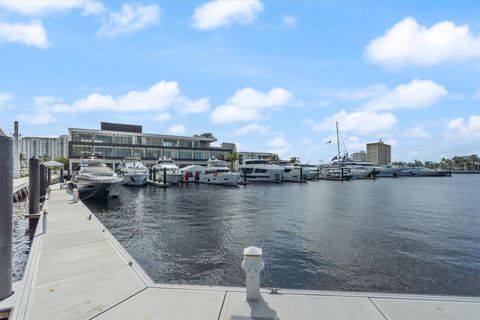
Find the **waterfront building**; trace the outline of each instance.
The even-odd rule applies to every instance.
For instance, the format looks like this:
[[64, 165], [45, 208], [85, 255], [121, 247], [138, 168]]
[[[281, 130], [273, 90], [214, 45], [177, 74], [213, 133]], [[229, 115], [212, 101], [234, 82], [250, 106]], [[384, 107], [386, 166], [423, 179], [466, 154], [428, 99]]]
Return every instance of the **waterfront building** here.
[[93, 153], [104, 156], [106, 163], [114, 169], [125, 157], [139, 157], [148, 166], [155, 164], [158, 159], [162, 157], [172, 158], [180, 167], [193, 164], [205, 164], [211, 158], [228, 160], [230, 153], [236, 149], [235, 144], [224, 144], [220, 147], [212, 147], [211, 144], [217, 140], [213, 137], [203, 137], [198, 135], [194, 137], [143, 133], [142, 126], [108, 123], [101, 122], [101, 130], [93, 129], [69, 128], [68, 156], [70, 160], [70, 169], [75, 169], [82, 157]]
[[38, 157], [38, 158], [43, 160], [50, 159], [54, 159], [60, 157], [68, 157], [68, 135], [63, 135], [59, 137], [22, 137], [20, 141], [20, 151], [24, 156], [27, 160], [34, 156]]
[[386, 165], [391, 163], [391, 146], [387, 144], [385, 144], [381, 139], [379, 142], [373, 143], [367, 143], [366, 148], [367, 146], [367, 151], [366, 153], [367, 157], [367, 161], [376, 165]]
[[353, 161], [362, 162], [366, 162], [367, 160], [367, 156], [366, 152], [362, 150], [363, 151], [357, 152], [352, 154], [352, 159]]
[[239, 160], [238, 158], [239, 163], [241, 163], [245, 160], [252, 159], [260, 159], [272, 161], [274, 160], [278, 160], [278, 155], [274, 153], [260, 152], [238, 152]]

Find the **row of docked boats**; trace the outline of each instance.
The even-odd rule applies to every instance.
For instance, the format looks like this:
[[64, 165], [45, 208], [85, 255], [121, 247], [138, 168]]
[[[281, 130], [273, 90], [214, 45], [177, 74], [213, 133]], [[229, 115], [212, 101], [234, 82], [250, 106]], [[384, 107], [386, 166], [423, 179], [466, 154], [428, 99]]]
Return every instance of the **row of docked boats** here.
[[292, 182], [308, 180], [333, 180], [340, 181], [354, 179], [364, 179], [380, 177], [421, 176], [446, 176], [451, 175], [450, 171], [440, 170], [433, 170], [422, 167], [414, 167], [402, 168], [390, 166], [376, 166], [367, 162], [357, 162], [346, 159], [339, 160], [329, 165], [316, 166], [298, 165], [283, 161], [272, 162], [262, 159], [246, 159], [239, 167], [237, 172], [232, 172], [224, 160], [210, 159], [206, 166], [198, 165], [192, 165], [181, 168], [170, 158], [160, 158], [152, 168], [148, 169], [139, 158], [125, 158], [118, 167], [116, 172], [107, 165], [103, 158], [92, 155], [81, 160], [80, 164], [73, 174], [72, 180], [79, 192], [80, 199], [99, 198], [105, 198], [118, 196], [121, 185], [140, 186], [146, 185], [151, 179], [156, 182], [172, 184], [194, 182], [210, 184], [235, 186], [242, 182]]

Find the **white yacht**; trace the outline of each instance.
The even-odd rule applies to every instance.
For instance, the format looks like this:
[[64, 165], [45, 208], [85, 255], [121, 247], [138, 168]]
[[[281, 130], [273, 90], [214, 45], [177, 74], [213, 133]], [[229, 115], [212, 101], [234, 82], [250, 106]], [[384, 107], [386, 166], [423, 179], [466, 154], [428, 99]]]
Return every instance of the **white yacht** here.
[[119, 174], [123, 179], [123, 184], [126, 185], [141, 186], [146, 185], [148, 181], [148, 177], [149, 173], [147, 168], [145, 167], [140, 158], [125, 158], [120, 165], [118, 169]]
[[451, 171], [449, 170], [437, 170], [431, 169], [424, 167], [405, 167], [407, 168], [402, 168], [399, 174], [399, 176], [415, 176], [419, 177], [434, 176], [451, 176]]
[[226, 161], [220, 160], [208, 160], [206, 169], [200, 175], [199, 182], [210, 184], [229, 185], [237, 185], [240, 180], [240, 174], [231, 172], [227, 165]]
[[159, 159], [154, 167], [156, 171], [156, 180], [162, 182], [164, 178], [164, 168], [166, 171], [166, 183], [173, 183], [171, 184], [182, 182], [183, 176], [179, 168], [171, 158], [164, 157]]
[[77, 186], [81, 200], [85, 200], [91, 198], [103, 198], [118, 197], [120, 186], [124, 180], [116, 174], [112, 169], [107, 166], [102, 158], [93, 155], [86, 158], [81, 159], [79, 166], [74, 173], [72, 179]]
[[246, 176], [248, 182], [252, 182], [256, 181], [261, 182], [281, 182], [283, 177], [284, 169], [283, 167], [269, 163], [269, 161], [260, 159], [249, 159], [243, 161], [242, 165], [239, 166], [239, 172], [242, 179]]

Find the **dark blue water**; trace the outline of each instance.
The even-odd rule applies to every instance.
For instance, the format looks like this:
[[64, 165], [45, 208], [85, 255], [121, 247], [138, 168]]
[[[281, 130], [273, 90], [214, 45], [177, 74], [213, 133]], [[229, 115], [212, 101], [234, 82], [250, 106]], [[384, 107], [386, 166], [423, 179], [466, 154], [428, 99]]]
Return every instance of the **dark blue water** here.
[[456, 175], [452, 177], [401, 178], [343, 182], [321, 181], [304, 184], [251, 184], [247, 186], [231, 187], [192, 184], [164, 189], [153, 187], [123, 187], [119, 199], [108, 202], [88, 202], [87, 204], [111, 232], [139, 262], [155, 281], [162, 283], [244, 286], [244, 273], [240, 267], [243, 248], [252, 245], [262, 247], [266, 266], [262, 274], [262, 286], [268, 287], [408, 293], [464, 295], [480, 296], [480, 175]]

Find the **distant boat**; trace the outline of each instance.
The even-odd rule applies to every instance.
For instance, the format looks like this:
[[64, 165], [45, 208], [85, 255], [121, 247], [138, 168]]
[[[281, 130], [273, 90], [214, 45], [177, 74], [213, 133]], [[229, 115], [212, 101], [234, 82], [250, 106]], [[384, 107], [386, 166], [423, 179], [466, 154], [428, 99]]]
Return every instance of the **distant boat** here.
[[123, 179], [123, 184], [126, 185], [141, 186], [146, 185], [148, 181], [148, 177], [149, 173], [147, 168], [145, 167], [140, 158], [125, 158], [120, 165], [118, 169], [119, 174]]
[[280, 166], [272, 164], [267, 160], [259, 159], [248, 159], [243, 161], [242, 165], [239, 166], [239, 172], [242, 179], [246, 177], [248, 182], [281, 182], [283, 177], [284, 168]]
[[227, 165], [226, 161], [220, 160], [210, 160], [207, 162], [207, 166], [202, 174], [201, 173], [199, 181], [203, 183], [211, 184], [226, 185], [238, 185], [240, 178], [240, 174], [231, 172]]
[[80, 160], [79, 168], [74, 172], [72, 180], [77, 185], [80, 199], [85, 200], [91, 198], [101, 198], [105, 199], [118, 196], [120, 187], [123, 181], [123, 179], [116, 174], [113, 170], [106, 165], [104, 159], [98, 156], [92, 155]]
[[451, 173], [452, 174], [450, 170], [437, 170], [431, 169], [424, 167], [408, 167], [406, 168], [402, 168], [400, 171], [399, 176], [419, 177], [444, 176], [451, 176]]
[[162, 182], [164, 178], [163, 176], [164, 168], [166, 171], [166, 183], [173, 183], [171, 184], [182, 182], [183, 176], [179, 168], [171, 158], [163, 157], [158, 159], [156, 165], [153, 166], [156, 171], [156, 180]]

